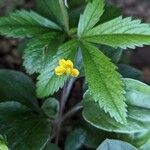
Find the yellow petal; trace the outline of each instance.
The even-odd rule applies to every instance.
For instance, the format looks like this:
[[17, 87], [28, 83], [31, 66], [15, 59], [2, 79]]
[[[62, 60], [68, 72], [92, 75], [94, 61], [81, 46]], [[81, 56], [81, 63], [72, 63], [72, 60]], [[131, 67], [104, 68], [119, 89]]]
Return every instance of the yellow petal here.
[[73, 62], [71, 60], [67, 60], [66, 63], [66, 68], [74, 69], [73, 68]]
[[71, 74], [71, 76], [76, 77], [79, 75], [79, 71], [76, 69], [72, 69]]
[[55, 74], [59, 76], [64, 74], [66, 70], [65, 68], [61, 66], [57, 66], [55, 69]]
[[70, 75], [72, 72], [72, 68], [68, 68], [70, 67], [66, 68], [66, 72], [65, 70], [66, 74]]
[[61, 59], [60, 61], [59, 59], [59, 65], [65, 67], [66, 65], [66, 60], [65, 59]]

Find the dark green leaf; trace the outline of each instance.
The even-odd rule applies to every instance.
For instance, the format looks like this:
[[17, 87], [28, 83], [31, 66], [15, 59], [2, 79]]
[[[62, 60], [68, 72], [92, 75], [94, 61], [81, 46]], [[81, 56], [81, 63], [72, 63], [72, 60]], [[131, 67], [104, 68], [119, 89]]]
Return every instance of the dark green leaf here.
[[90, 30], [85, 33], [83, 39], [92, 42], [107, 45], [115, 48], [119, 48], [117, 47], [124, 49], [129, 48], [134, 49], [136, 46], [141, 47], [145, 44], [145, 45], [149, 45], [150, 43], [150, 28], [149, 24], [141, 23], [141, 21], [139, 20], [132, 20], [132, 18], [131, 17], [125, 18], [119, 17], [117, 18], [112, 20], [105, 23], [101, 24]]
[[77, 129], [73, 131], [72, 131], [68, 136], [65, 143], [65, 150], [78, 150], [82, 147], [80, 146], [83, 146], [86, 136], [86, 132], [82, 129]]
[[111, 59], [113, 63], [117, 63], [120, 59], [122, 55], [123, 50], [119, 48], [115, 49], [111, 47], [105, 46], [100, 45], [100, 46], [97, 47], [105, 54], [105, 55]]
[[0, 100], [1, 102], [6, 101], [17, 101], [23, 104], [32, 108], [33, 106], [37, 106], [37, 104], [35, 92], [35, 86], [31, 79], [29, 77], [22, 73], [17, 71], [9, 70], [5, 70], [1, 69], [0, 72]]
[[96, 150], [137, 150], [135, 147], [130, 144], [129, 143], [117, 140], [110, 140], [108, 139], [104, 141]]
[[146, 150], [146, 146], [147, 148], [150, 144], [150, 130], [146, 130], [148, 131], [142, 132], [137, 133], [132, 136], [132, 143], [141, 150]]
[[126, 78], [130, 78], [138, 80], [141, 80], [143, 75], [142, 73], [143, 72], [131, 66], [124, 64], [119, 64], [118, 66], [118, 70], [123, 77]]
[[127, 124], [120, 124], [118, 123], [114, 120], [107, 114], [101, 109], [99, 109], [99, 107], [96, 102], [94, 102], [93, 98], [88, 94], [90, 93], [86, 93], [84, 99], [84, 108], [83, 115], [86, 121], [87, 121], [92, 125], [100, 129], [101, 129], [112, 132], [125, 133], [129, 133], [129, 134], [138, 132], [142, 132], [147, 130], [150, 129], [150, 125], [149, 127], [150, 121], [150, 105], [149, 101], [150, 97], [150, 87], [147, 85], [138, 81], [131, 79], [125, 79], [123, 80], [125, 85], [126, 95], [128, 107], [128, 111]]
[[22, 11], [16, 11], [15, 13], [11, 13], [9, 16], [5, 17], [0, 17], [0, 34], [9, 36], [10, 37], [30, 37], [45, 33], [49, 32], [52, 30], [50, 29], [60, 30], [60, 29], [56, 24], [49, 20], [32, 11], [29, 12], [24, 10], [20, 10]]
[[93, 0], [92, 2], [88, 2], [88, 3], [85, 9], [83, 14], [80, 17], [79, 23], [78, 26], [78, 35], [80, 36], [92, 28], [99, 20], [104, 11], [104, 8], [105, 4], [104, 0]]
[[3, 102], [5, 103], [0, 103], [0, 125], [1, 123], [0, 129], [0, 133], [4, 134], [7, 136], [8, 142], [10, 149], [21, 150], [40, 150], [44, 146], [48, 139], [51, 133], [51, 126], [50, 122], [46, 119], [41, 117], [37, 114], [33, 113], [31, 110], [17, 102]]
[[67, 11], [63, 2], [63, 0], [36, 0], [37, 2], [37, 4], [39, 12], [47, 17], [52, 18], [54, 20], [55, 20], [60, 24], [66, 28], [67, 31], [69, 27], [68, 26], [69, 22], [68, 24], [69, 19], [68, 21], [68, 15]]
[[39, 36], [41, 37], [37, 37], [33, 39], [28, 43], [23, 56], [24, 60], [23, 65], [24, 65], [26, 69], [29, 74], [32, 74], [36, 72], [38, 73], [42, 72], [42, 71], [45, 67], [49, 61], [57, 51], [58, 48], [61, 42], [56, 36], [58, 36], [60, 35], [54, 32], [52, 34], [52, 32], [50, 33], [46, 33]]
[[45, 101], [42, 106], [43, 111], [44, 111], [47, 116], [52, 118], [56, 116], [57, 114], [58, 116], [59, 108], [59, 104], [58, 100], [57, 100], [54, 98], [50, 98], [46, 100]]
[[6, 144], [6, 142], [4, 138], [2, 138], [4, 137], [0, 135], [0, 150], [9, 150]]
[[106, 139], [109, 138], [115, 138], [118, 136], [114, 133], [112, 133], [101, 130], [94, 127], [89, 124], [88, 125], [85, 121], [84, 125], [83, 130], [84, 128], [87, 134], [86, 139], [84, 143], [85, 146], [91, 148], [96, 149], [100, 144], [102, 142]]
[[119, 8], [114, 5], [106, 5], [105, 10], [103, 14], [100, 19], [99, 23], [103, 23], [110, 20], [114, 19], [120, 16], [121, 14], [121, 9]]
[[101, 108], [103, 109], [110, 114], [111, 117], [115, 118], [115, 120], [119, 122], [124, 123], [126, 122], [126, 114], [127, 110], [126, 109], [125, 98], [123, 94], [125, 93], [123, 87], [123, 82], [121, 81], [119, 73], [116, 72], [116, 66], [110, 62], [109, 58], [108, 58], [101, 52], [95, 47], [88, 43], [83, 43], [85, 44], [81, 44], [81, 47], [83, 55], [84, 67], [85, 71], [85, 75], [89, 88], [90, 94], [93, 96], [93, 101], [95, 101], [100, 110]]
[[37, 93], [38, 97], [45, 97], [53, 94], [59, 90], [59, 88], [63, 87], [64, 83], [67, 81], [68, 77], [69, 76], [64, 75], [60, 76], [57, 76], [54, 71], [55, 67], [59, 66], [58, 65], [59, 60], [64, 58], [65, 59], [69, 59], [73, 61], [76, 53], [77, 47], [77, 42], [74, 40], [72, 40], [60, 46], [56, 55], [51, 59], [50, 59], [48, 64], [45, 68], [45, 69], [38, 78], [37, 89]]
[[60, 150], [58, 146], [55, 144], [51, 143], [47, 143], [46, 146], [41, 150]]

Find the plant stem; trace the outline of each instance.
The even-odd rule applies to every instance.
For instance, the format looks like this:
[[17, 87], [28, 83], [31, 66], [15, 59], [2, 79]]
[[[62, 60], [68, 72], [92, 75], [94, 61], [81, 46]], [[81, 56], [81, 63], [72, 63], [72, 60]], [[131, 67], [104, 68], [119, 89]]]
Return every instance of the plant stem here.
[[74, 116], [74, 112], [75, 113], [83, 108], [84, 107], [80, 104], [82, 103], [79, 103], [72, 108], [62, 117], [61, 122], [61, 123], [66, 119], [72, 116], [73, 114]]
[[72, 108], [63, 116], [60, 116], [62, 117], [57, 119], [59, 119], [58, 122], [57, 131], [56, 136], [55, 143], [58, 144], [60, 134], [61, 128], [61, 126], [64, 121], [65, 120], [73, 115], [78, 111], [82, 109], [82, 107], [81, 103], [79, 103]]
[[62, 116], [65, 106], [69, 96], [71, 90], [74, 82], [75, 82], [75, 79], [73, 78], [71, 78], [69, 82], [66, 84], [65, 85], [63, 89], [60, 103], [60, 115]]
[[71, 78], [69, 82], [64, 85], [61, 98], [60, 103], [60, 110], [58, 118], [54, 121], [57, 122], [55, 124], [57, 125], [56, 132], [56, 136], [55, 143], [58, 144], [60, 134], [61, 126], [62, 121], [61, 121], [63, 117], [63, 112], [67, 101], [71, 90], [74, 82], [76, 80], [73, 78]]

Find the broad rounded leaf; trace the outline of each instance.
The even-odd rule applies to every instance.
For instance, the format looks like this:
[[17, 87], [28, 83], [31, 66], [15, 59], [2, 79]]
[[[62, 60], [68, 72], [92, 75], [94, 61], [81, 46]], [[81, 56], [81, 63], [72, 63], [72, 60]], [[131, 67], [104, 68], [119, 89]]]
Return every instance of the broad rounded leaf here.
[[38, 150], [42, 148], [44, 146], [48, 139], [50, 134], [51, 134], [51, 125], [49, 121], [45, 118], [43, 118], [39, 115], [35, 113], [34, 113], [29, 109], [21, 104], [17, 102], [3, 102], [5, 103], [0, 103], [0, 122], [1, 126], [0, 129], [0, 133], [4, 134], [7, 136], [8, 144], [11, 149], [20, 150]]
[[41, 150], [60, 150], [60, 148], [55, 144], [51, 143], [47, 143], [46, 146]]
[[81, 148], [81, 145], [82, 147], [86, 138], [86, 131], [82, 129], [76, 129], [70, 133], [67, 138], [65, 144], [65, 150], [76, 150]]
[[1, 69], [0, 72], [0, 100], [1, 102], [6, 101], [16, 101], [20, 102], [20, 103], [30, 107], [37, 106], [37, 103], [35, 90], [35, 86], [32, 80], [26, 75], [20, 72], [11, 70], [7, 70]]
[[110, 140], [108, 139], [104, 141], [96, 150], [137, 150], [135, 147], [130, 144], [129, 143], [117, 140]]
[[142, 132], [147, 130], [150, 129], [150, 125], [149, 127], [150, 121], [150, 87], [147, 85], [138, 81], [131, 79], [124, 79], [125, 89], [127, 93], [126, 94], [127, 101], [126, 101], [128, 105], [128, 111], [127, 124], [120, 124], [118, 123], [114, 120], [107, 114], [101, 109], [99, 109], [99, 106], [94, 101], [90, 95], [89, 92], [86, 93], [84, 99], [84, 103], [83, 116], [85, 120], [97, 128], [112, 132], [125, 133], [129, 133], [129, 134], [138, 132]]
[[86, 123], [88, 122], [85, 122], [83, 128], [86, 132], [86, 138], [84, 144], [86, 147], [96, 149], [100, 144], [102, 142], [107, 138], [112, 138], [112, 139], [117, 137], [116, 133], [107, 132], [96, 128], [89, 124]]
[[56, 116], [57, 114], [58, 116], [59, 108], [59, 101], [54, 98], [50, 98], [46, 100], [45, 100], [42, 106], [43, 111], [44, 111], [47, 116], [52, 118]]

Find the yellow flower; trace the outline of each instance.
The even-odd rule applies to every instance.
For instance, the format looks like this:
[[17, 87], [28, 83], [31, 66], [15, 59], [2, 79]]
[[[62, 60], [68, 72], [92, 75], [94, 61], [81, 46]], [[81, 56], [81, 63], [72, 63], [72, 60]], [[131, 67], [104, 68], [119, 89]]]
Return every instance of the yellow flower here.
[[78, 70], [74, 68], [73, 62], [70, 60], [61, 59], [60, 61], [59, 59], [59, 67], [58, 65], [55, 69], [55, 74], [60, 76], [61, 75], [65, 74], [70, 75], [74, 77], [77, 77], [79, 75], [79, 71]]
[[79, 71], [76, 69], [72, 69], [71, 74], [71, 76], [76, 77], [79, 75]]
[[57, 66], [55, 69], [55, 74], [59, 76], [64, 74], [66, 70], [65, 68], [61, 66]]
[[59, 64], [60, 66], [64, 66], [65, 68], [66, 60], [65, 59], [61, 59], [60, 61], [59, 59]]

